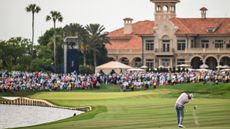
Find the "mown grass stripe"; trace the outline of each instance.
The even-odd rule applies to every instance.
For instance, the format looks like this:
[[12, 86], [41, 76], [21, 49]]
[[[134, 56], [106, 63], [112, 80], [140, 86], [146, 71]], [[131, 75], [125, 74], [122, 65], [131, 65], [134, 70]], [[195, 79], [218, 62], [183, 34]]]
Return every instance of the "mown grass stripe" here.
[[[115, 86], [104, 87], [100, 90], [86, 91], [62, 92], [43, 92], [32, 95], [31, 97], [34, 98], [46, 99], [59, 105], [72, 107], [77, 106], [102, 106], [106, 108], [105, 112], [94, 110], [96, 114], [85, 114], [85, 117], [79, 116], [61, 121], [32, 127], [28, 127], [28, 129], [60, 129], [64, 128], [73, 129], [178, 129], [176, 122], [175, 104], [176, 98], [182, 92], [186, 91], [193, 92], [195, 96], [195, 99], [185, 106], [185, 116], [184, 125], [190, 129], [230, 129], [230, 88], [229, 84], [221, 84], [217, 86], [210, 84], [204, 85], [199, 83], [197, 84], [184, 84], [180, 85], [159, 87], [156, 89], [143, 90], [131, 92], [120, 92], [119, 87]], [[196, 114], [200, 125], [196, 125], [193, 114], [195, 105], [199, 106], [197, 107]]]

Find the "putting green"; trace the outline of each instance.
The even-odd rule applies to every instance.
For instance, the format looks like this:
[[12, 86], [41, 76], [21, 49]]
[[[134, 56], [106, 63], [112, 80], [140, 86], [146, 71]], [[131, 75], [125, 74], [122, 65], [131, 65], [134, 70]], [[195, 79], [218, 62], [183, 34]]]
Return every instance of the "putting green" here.
[[[32, 127], [26, 127], [29, 129], [35, 129], [33, 128], [42, 129], [64, 129], [62, 128], [71, 129], [160, 129], [177, 129], [176, 120], [176, 115], [174, 106], [176, 99], [173, 95], [169, 95], [174, 93], [177, 94], [182, 91], [171, 88], [162, 88], [155, 90], [146, 90], [130, 92], [119, 92], [101, 91], [99, 90], [95, 92], [93, 91], [67, 92], [42, 92], [29, 96], [33, 98], [45, 99], [50, 101], [56, 104], [66, 106], [93, 106], [94, 110], [84, 114], [64, 120], [60, 121]], [[230, 99], [224, 98], [222, 99], [213, 97], [211, 98], [205, 98], [201, 96], [197, 95], [198, 97], [185, 106], [185, 112], [184, 127], [191, 129], [230, 129]], [[215, 89], [224, 89], [220, 86]], [[194, 110], [194, 106], [198, 106], [196, 110]], [[224, 87], [229, 87], [228, 85]]]

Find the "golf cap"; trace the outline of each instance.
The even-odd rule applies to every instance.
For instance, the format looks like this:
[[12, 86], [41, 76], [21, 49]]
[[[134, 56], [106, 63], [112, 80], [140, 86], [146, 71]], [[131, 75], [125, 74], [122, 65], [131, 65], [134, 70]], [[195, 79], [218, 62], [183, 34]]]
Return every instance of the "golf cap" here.
[[189, 99], [193, 99], [193, 94], [191, 93], [188, 94], [189, 98]]

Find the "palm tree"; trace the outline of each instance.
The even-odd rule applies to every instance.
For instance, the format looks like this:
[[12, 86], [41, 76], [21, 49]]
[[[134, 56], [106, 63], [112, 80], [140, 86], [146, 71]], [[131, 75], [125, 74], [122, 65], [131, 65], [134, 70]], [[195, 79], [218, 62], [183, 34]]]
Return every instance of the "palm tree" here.
[[31, 4], [27, 6], [26, 9], [27, 12], [32, 12], [32, 48], [31, 52], [33, 55], [33, 51], [34, 37], [34, 15], [35, 13], [39, 13], [41, 9], [40, 7], [35, 4]]
[[88, 24], [90, 25], [86, 25], [86, 27], [85, 27], [89, 35], [89, 40], [90, 46], [93, 52], [94, 67], [98, 66], [97, 65], [97, 53], [99, 53], [99, 49], [103, 47], [106, 43], [110, 43], [109, 40], [108, 33], [104, 32], [105, 28], [103, 25], [97, 24]]
[[57, 64], [56, 59], [56, 23], [57, 21], [62, 22], [63, 20], [63, 18], [60, 12], [56, 11], [52, 11], [51, 10], [50, 15], [47, 15], [46, 20], [47, 21], [48, 21], [52, 20], [54, 25], [53, 27], [54, 29], [54, 39], [53, 37], [54, 43], [53, 41], [54, 45], [54, 59], [55, 71], [56, 73], [56, 64], [57, 66], [56, 62]]
[[64, 28], [65, 36], [75, 36], [77, 35], [78, 37], [79, 49], [83, 55], [83, 65], [86, 66], [86, 56], [88, 53], [90, 49], [90, 47], [88, 43], [88, 33], [85, 28], [81, 25], [77, 23], [72, 24], [72, 23], [70, 24], [65, 26]]
[[[79, 46], [81, 53], [83, 54], [83, 66], [86, 66], [86, 55], [89, 53], [89, 50], [90, 50], [90, 46], [87, 41], [86, 42], [83, 41], [83, 42], [80, 42]], [[87, 39], [86, 39], [87, 40]]]

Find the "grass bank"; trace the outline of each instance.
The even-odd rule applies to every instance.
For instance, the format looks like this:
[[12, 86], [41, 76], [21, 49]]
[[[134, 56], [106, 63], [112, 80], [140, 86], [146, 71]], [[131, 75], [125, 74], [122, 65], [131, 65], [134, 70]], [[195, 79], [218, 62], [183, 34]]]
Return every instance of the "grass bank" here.
[[[72, 117], [64, 120], [31, 127], [24, 127], [30, 129], [61, 129], [65, 128], [72, 129], [134, 129], [177, 129], [176, 122], [176, 116], [174, 106], [177, 96], [184, 91], [195, 93], [195, 99], [185, 106], [185, 115], [184, 126], [190, 129], [230, 129], [230, 101], [229, 97], [230, 95], [229, 84], [211, 85], [213, 84], [202, 85], [204, 84], [185, 84], [170, 86], [163, 86], [156, 89], [142, 90], [131, 92], [120, 92], [120, 88], [117, 86], [104, 86], [98, 90], [63, 92], [41, 92], [29, 95], [29, 97], [41, 99], [45, 99], [59, 105], [72, 107], [85, 106], [93, 106], [94, 110], [81, 115]], [[197, 106], [197, 110], [194, 110], [193, 106]]]

